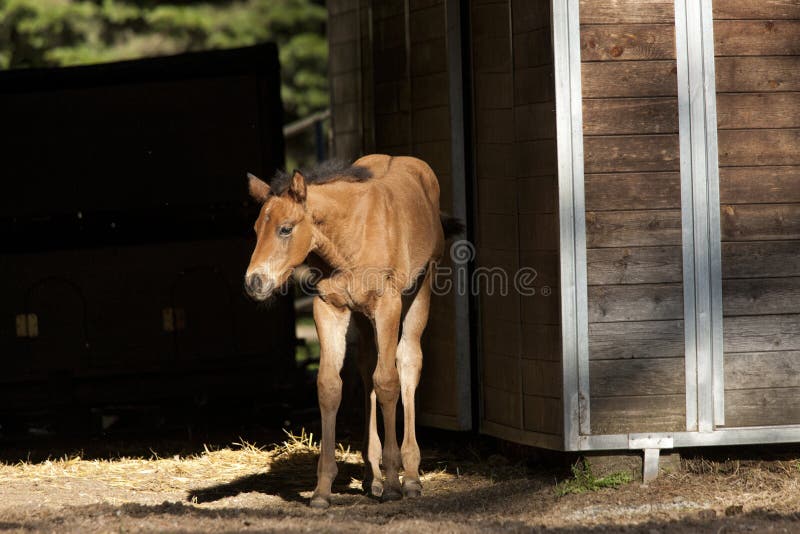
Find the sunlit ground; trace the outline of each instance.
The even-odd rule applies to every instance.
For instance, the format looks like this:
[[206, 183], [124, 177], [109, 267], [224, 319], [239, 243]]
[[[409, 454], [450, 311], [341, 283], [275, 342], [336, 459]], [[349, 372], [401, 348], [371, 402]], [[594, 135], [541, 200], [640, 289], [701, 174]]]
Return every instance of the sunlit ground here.
[[[516, 460], [499, 453], [497, 449], [465, 440], [448, 443], [444, 449], [423, 449], [423, 498], [383, 504], [362, 494], [360, 455], [342, 445], [337, 450], [339, 473], [334, 488], [333, 506], [323, 513], [309, 508], [306, 503], [314, 484], [318, 447], [314, 436], [302, 432], [297, 435], [288, 434], [282, 443], [267, 447], [244, 443], [182, 456], [160, 457], [155, 453], [109, 459], [82, 459], [79, 454], [38, 462], [13, 462], [0, 466], [0, 529], [13, 531], [104, 532], [178, 531], [193, 532], [245, 531], [340, 531], [457, 532], [535, 531], [576, 532], [590, 530], [638, 532], [796, 532], [800, 526], [800, 463], [791, 451], [769, 460], [738, 449], [730, 451], [737, 458], [693, 456], [683, 460], [679, 472], [663, 473], [657, 481], [646, 487], [637, 482], [624, 483], [617, 488], [576, 484], [559, 456], [521, 456]], [[564, 494], [565, 483], [576, 492]]]

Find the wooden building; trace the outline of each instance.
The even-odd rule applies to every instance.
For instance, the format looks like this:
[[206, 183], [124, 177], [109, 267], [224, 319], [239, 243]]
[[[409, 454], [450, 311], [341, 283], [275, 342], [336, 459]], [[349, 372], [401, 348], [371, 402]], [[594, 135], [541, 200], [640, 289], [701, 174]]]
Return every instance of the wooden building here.
[[656, 459], [658, 449], [689, 446], [800, 441], [800, 2], [725, 0], [330, 0], [329, 9], [330, 61], [335, 152], [344, 158], [372, 152], [415, 155], [429, 161], [442, 181], [443, 209], [467, 218], [477, 256], [470, 270], [497, 266], [514, 273], [525, 267], [536, 269], [535, 293], [478, 291], [476, 296], [439, 296], [428, 333], [421, 395], [423, 420], [456, 428], [477, 424], [482, 432], [518, 442], [562, 450], [646, 449]]

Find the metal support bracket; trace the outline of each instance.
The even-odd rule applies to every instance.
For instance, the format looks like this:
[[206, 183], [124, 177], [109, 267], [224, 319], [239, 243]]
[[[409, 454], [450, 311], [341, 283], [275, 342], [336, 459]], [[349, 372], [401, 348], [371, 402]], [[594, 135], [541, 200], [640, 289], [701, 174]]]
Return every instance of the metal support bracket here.
[[660, 449], [656, 448], [644, 448], [643, 473], [643, 483], [646, 484], [656, 479], [659, 473], [659, 461]]
[[629, 449], [642, 449], [644, 453], [643, 464], [643, 483], [646, 484], [656, 479], [659, 473], [659, 465], [660, 449], [673, 449], [674, 442], [673, 437], [669, 435], [637, 434], [629, 434], [628, 443]]

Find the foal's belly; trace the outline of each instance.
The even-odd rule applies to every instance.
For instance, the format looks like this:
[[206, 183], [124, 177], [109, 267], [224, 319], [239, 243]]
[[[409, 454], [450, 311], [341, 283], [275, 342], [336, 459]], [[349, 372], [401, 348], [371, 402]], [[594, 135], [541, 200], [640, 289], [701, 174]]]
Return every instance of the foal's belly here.
[[414, 288], [416, 284], [424, 280], [424, 266], [415, 275], [397, 272], [389, 268], [366, 267], [344, 272], [339, 272], [322, 280], [316, 285], [321, 298], [332, 305], [339, 307], [346, 307], [364, 314], [369, 317], [373, 317], [376, 304], [381, 297], [394, 295], [398, 297]]

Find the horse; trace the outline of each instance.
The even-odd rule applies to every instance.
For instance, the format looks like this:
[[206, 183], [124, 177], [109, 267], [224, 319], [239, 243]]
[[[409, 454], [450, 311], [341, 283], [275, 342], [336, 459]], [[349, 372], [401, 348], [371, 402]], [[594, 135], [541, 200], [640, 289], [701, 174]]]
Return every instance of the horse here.
[[[327, 269], [317, 284], [312, 310], [321, 347], [317, 391], [322, 423], [321, 448], [317, 469], [317, 484], [309, 503], [312, 508], [330, 507], [331, 485], [337, 473], [335, 457], [335, 421], [342, 394], [341, 370], [344, 362], [347, 330], [354, 325], [359, 335], [358, 364], [365, 388], [366, 428], [362, 453], [365, 469], [363, 491], [384, 501], [421, 496], [422, 487], [419, 474], [420, 452], [415, 433], [415, 393], [420, 377], [423, 357], [420, 339], [428, 321], [433, 270], [442, 255], [446, 238], [464, 230], [459, 220], [440, 214], [438, 179], [429, 165], [418, 158], [374, 154], [363, 157], [351, 164], [338, 162], [326, 163], [309, 171], [280, 172], [268, 183], [248, 173], [249, 194], [261, 207], [254, 227], [257, 239], [245, 277], [245, 291], [255, 300], [264, 301], [288, 281], [294, 269], [310, 256], [319, 258]], [[404, 428], [402, 447], [398, 448], [395, 419], [398, 397], [402, 397]], [[376, 407], [380, 405], [385, 429], [383, 451], [378, 437]], [[402, 485], [398, 477], [401, 463], [404, 473]], [[381, 460], [385, 469], [385, 483], [380, 470]]]

